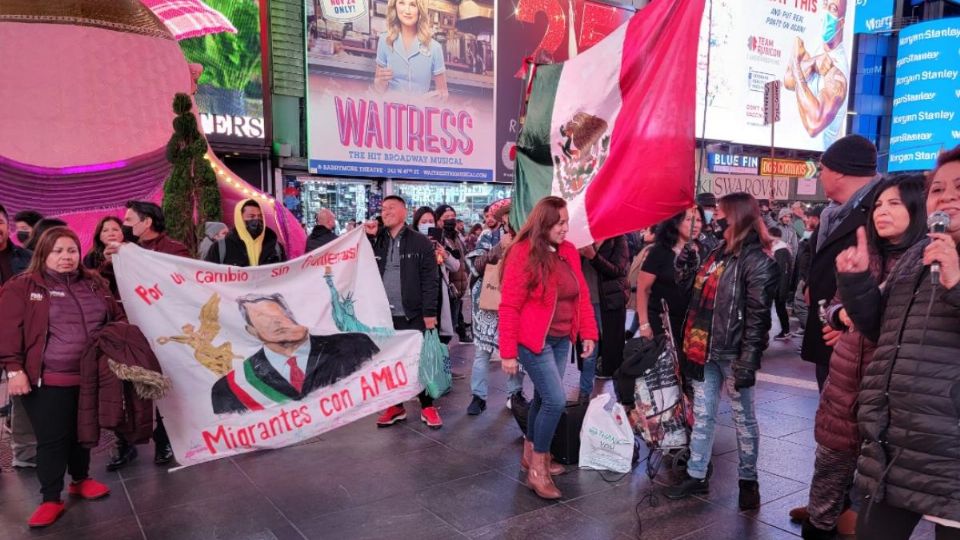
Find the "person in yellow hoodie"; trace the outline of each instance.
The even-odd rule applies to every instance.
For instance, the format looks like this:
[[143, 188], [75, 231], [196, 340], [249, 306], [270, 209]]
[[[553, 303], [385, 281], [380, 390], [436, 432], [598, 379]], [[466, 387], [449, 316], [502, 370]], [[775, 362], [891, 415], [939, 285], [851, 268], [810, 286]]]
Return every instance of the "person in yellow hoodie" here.
[[275, 232], [265, 225], [263, 212], [259, 204], [251, 199], [243, 199], [236, 205], [234, 213], [234, 226], [226, 237], [213, 245], [207, 254], [205, 261], [242, 267], [272, 264], [286, 261], [286, 254]]

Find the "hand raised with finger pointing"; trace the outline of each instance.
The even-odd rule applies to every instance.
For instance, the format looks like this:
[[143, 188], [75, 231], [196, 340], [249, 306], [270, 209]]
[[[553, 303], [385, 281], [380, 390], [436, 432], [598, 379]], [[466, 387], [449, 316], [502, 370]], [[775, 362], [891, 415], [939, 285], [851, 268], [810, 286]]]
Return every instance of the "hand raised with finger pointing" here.
[[857, 244], [841, 252], [836, 260], [836, 267], [838, 272], [850, 274], [866, 272], [869, 268], [870, 260], [865, 228], [860, 226], [857, 231]]

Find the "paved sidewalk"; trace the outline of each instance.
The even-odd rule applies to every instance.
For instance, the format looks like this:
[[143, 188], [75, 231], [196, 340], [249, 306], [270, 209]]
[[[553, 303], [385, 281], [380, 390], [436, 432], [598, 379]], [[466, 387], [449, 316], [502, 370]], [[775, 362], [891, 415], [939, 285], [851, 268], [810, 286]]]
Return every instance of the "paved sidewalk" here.
[[[356, 539], [617, 539], [638, 538], [642, 522], [642, 539], [797, 539], [800, 526], [789, 523], [788, 509], [805, 503], [814, 459], [813, 420], [818, 401], [812, 365], [798, 360], [798, 338], [786, 343], [773, 342], [756, 392], [762, 437], [759, 460], [762, 508], [745, 514], [737, 510], [737, 456], [735, 434], [728, 404], [723, 402], [715, 445], [715, 468], [710, 495], [673, 503], [661, 496], [659, 506], [637, 505], [650, 486], [642, 465], [628, 476], [576, 470], [557, 479], [565, 498], [558, 502], [542, 501], [523, 485], [519, 468], [520, 432], [505, 407], [505, 378], [496, 365], [491, 366], [491, 394], [486, 412], [475, 418], [464, 413], [470, 400], [469, 380], [456, 381], [453, 393], [439, 401], [445, 425], [439, 432], [427, 429], [414, 413], [406, 423], [378, 431], [371, 416], [294, 448], [245, 455], [168, 473], [152, 464], [152, 446], [140, 447], [140, 460], [117, 474], [104, 472], [110, 451], [105, 447], [94, 451], [92, 473], [114, 490], [106, 500], [94, 502], [67, 501], [67, 513], [57, 524], [41, 531], [29, 531], [24, 522], [40, 500], [34, 473], [10, 470], [8, 461], [0, 461], [0, 539], [13, 540], [24, 538], [132, 540], [137, 539], [227, 539], [231, 540]], [[454, 371], [469, 374], [473, 351], [472, 346], [453, 346]], [[575, 397], [578, 373], [574, 367], [567, 374], [568, 394]], [[932, 529], [926, 525], [913, 538], [932, 539]], [[418, 413], [415, 400], [407, 408]], [[669, 482], [665, 472], [657, 482]]]

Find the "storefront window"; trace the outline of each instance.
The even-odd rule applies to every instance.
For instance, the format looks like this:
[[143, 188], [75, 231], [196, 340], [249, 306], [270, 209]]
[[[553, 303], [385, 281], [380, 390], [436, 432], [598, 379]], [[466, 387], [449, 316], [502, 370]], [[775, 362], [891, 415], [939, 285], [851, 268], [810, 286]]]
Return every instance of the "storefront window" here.
[[371, 199], [371, 181], [349, 181], [317, 177], [298, 177], [301, 182], [301, 197], [303, 217], [303, 221], [308, 231], [316, 224], [316, 212], [322, 208], [327, 208], [334, 212], [337, 220], [338, 232], [344, 232], [348, 222], [354, 220], [361, 224], [368, 214], [368, 203]]
[[468, 223], [474, 223], [482, 221], [483, 208], [496, 201], [510, 196], [512, 186], [508, 184], [480, 183], [419, 182], [399, 181], [393, 181], [393, 192], [407, 200], [411, 215], [413, 211], [422, 206], [427, 206], [434, 208], [442, 204], [450, 205], [457, 211], [458, 217]]

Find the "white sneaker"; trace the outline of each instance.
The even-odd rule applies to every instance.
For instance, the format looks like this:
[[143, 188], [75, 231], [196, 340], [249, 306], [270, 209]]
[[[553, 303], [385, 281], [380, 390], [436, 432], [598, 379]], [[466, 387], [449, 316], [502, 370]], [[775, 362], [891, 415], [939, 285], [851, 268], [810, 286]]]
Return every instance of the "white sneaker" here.
[[18, 468], [36, 468], [36, 463], [34, 462], [23, 461], [14, 459], [12, 461], [12, 466]]
[[506, 400], [506, 408], [507, 410], [511, 410], [512, 408], [511, 402], [512, 402], [511, 396], [508, 396]]

